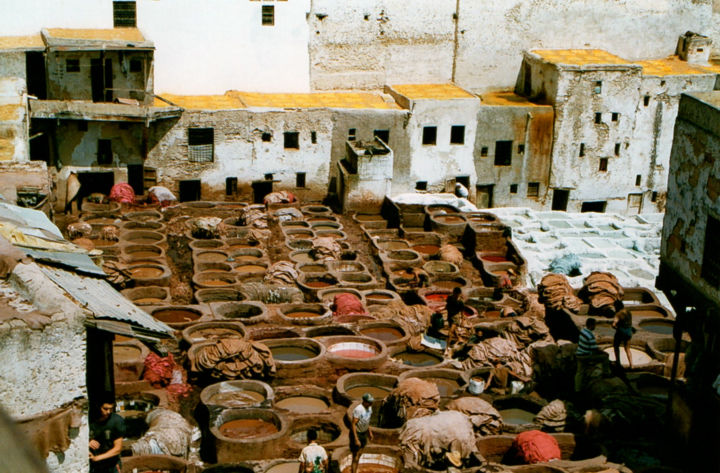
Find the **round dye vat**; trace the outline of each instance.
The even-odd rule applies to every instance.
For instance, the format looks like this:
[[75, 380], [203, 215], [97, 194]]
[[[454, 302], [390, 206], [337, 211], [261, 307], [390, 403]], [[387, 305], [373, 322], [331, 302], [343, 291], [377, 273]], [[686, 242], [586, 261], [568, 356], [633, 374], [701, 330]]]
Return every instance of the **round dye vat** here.
[[363, 359], [375, 357], [378, 353], [377, 349], [372, 346], [360, 343], [352, 342], [342, 342], [329, 346], [328, 352], [340, 357], [355, 359]]
[[327, 225], [319, 224], [321, 225], [317, 225], [313, 226], [313, 230], [319, 230], [317, 231], [326, 230], [337, 230], [339, 227], [336, 225]]
[[454, 380], [446, 378], [430, 378], [426, 380], [432, 382], [438, 387], [438, 390], [441, 397], [448, 397], [453, 395], [460, 387], [459, 383]]
[[207, 252], [199, 253], [196, 257], [197, 262], [223, 262], [227, 261], [228, 256], [226, 253], [209, 251]]
[[293, 259], [298, 263], [311, 263], [315, 261], [310, 255], [308, 252], [301, 252], [293, 255]]
[[265, 473], [298, 473], [300, 463], [296, 461], [289, 461], [287, 462], [283, 462], [275, 465], [265, 470]]
[[307, 311], [294, 311], [296, 312], [291, 312], [285, 313], [283, 314], [287, 317], [294, 318], [308, 318], [319, 317], [325, 314]]
[[147, 258], [152, 258], [160, 256], [161, 252], [157, 251], [140, 250], [138, 251], [134, 251], [128, 254], [134, 258], [140, 259]]
[[251, 263], [256, 262], [261, 259], [260, 258], [260, 257], [253, 255], [238, 255], [233, 257], [233, 260], [238, 263]]
[[443, 359], [435, 355], [427, 353], [414, 353], [405, 351], [393, 355], [393, 358], [400, 360], [403, 364], [413, 366], [422, 367], [435, 365], [441, 363]]
[[241, 439], [250, 439], [268, 436], [278, 432], [278, 428], [274, 424], [258, 419], [236, 419], [223, 424], [219, 429], [220, 433], [228, 438]]
[[412, 246], [412, 249], [417, 252], [423, 254], [429, 255], [433, 255], [439, 252], [440, 248], [440, 246], [427, 244], [428, 245], [418, 245]]
[[308, 264], [301, 267], [300, 266], [300, 271], [304, 272], [313, 273], [323, 273], [327, 271], [327, 269], [325, 265], [313, 264]]
[[391, 300], [395, 298], [392, 295], [380, 293], [369, 293], [365, 295], [366, 299], [377, 300]]
[[308, 348], [293, 346], [278, 346], [269, 348], [274, 358], [280, 361], [299, 361], [311, 359], [317, 356], [316, 352]]
[[382, 388], [384, 387], [365, 385], [358, 385], [353, 387], [346, 390], [347, 395], [352, 398], [361, 399], [364, 394], [369, 393], [376, 399], [384, 399], [390, 393], [390, 389]]
[[245, 407], [262, 403], [266, 399], [264, 395], [258, 392], [247, 390], [236, 390], [238, 391], [223, 392], [219, 392], [209, 397], [206, 402], [209, 405], [229, 407]]
[[275, 406], [279, 408], [288, 410], [292, 412], [306, 414], [324, 412], [329, 406], [323, 399], [307, 396], [292, 396], [276, 402]]
[[219, 287], [231, 285], [233, 284], [233, 282], [224, 280], [216, 279], [208, 279], [210, 280], [206, 280], [202, 281], [202, 284], [208, 286]]
[[509, 262], [506, 257], [497, 255], [484, 255], [486, 256], [481, 256], [481, 259], [490, 262]]
[[154, 244], [161, 240], [161, 238], [151, 237], [148, 236], [144, 237], [137, 237], [130, 240], [133, 244]]
[[445, 280], [441, 280], [439, 281], [435, 281], [431, 284], [433, 285], [440, 288], [445, 289], [453, 289], [457, 287], [461, 287], [463, 286], [462, 282], [449, 280], [449, 281]]
[[199, 329], [192, 332], [192, 338], [193, 342], [199, 342], [223, 338], [234, 337], [242, 338], [242, 334], [238, 330], [234, 330], [229, 328], [217, 327], [213, 327], [209, 328]]
[[391, 327], [373, 327], [371, 328], [361, 329], [361, 334], [368, 337], [385, 342], [392, 342], [401, 339], [404, 335], [401, 330]]
[[176, 308], [178, 309], [160, 309], [152, 312], [152, 316], [161, 321], [167, 323], [181, 323], [190, 322], [199, 319], [202, 314], [191, 309]]
[[309, 430], [312, 429], [316, 430], [317, 436], [317, 443], [321, 445], [329, 443], [333, 441], [339, 437], [341, 432], [339, 428], [332, 424], [327, 425], [318, 425], [302, 429], [295, 431], [290, 434], [290, 439], [295, 442], [305, 445], [307, 445], [308, 441], [307, 435]]
[[448, 293], [428, 293], [424, 295], [424, 297], [428, 302], [442, 302], [446, 301], [446, 300], [450, 294]]
[[534, 422], [535, 414], [531, 412], [522, 409], [514, 408], [499, 410], [501, 416], [504, 424], [519, 425], [530, 424]]
[[404, 241], [388, 241], [380, 243], [378, 246], [382, 249], [387, 250], [403, 250], [409, 247], [408, 243]]
[[128, 268], [133, 278], [152, 278], [161, 276], [164, 272], [161, 268], [146, 266], [141, 266], [135, 267]]
[[[647, 364], [651, 362], [652, 358], [645, 352], [632, 347], [630, 349], [632, 356], [633, 366], [638, 366]], [[622, 346], [620, 349], [620, 361], [622, 366], [629, 366], [625, 350]], [[609, 355], [609, 360], [614, 363], [615, 357], [613, 347], [608, 347], [603, 350]]]
[[259, 265], [255, 265], [249, 264], [251, 265], [240, 265], [235, 267], [235, 270], [239, 272], [253, 273], [262, 272], [268, 269], [264, 266]]
[[137, 305], [156, 305], [165, 302], [164, 299], [148, 297], [144, 298], [134, 299], [132, 302]]
[[654, 333], [666, 335], [672, 335], [674, 323], [670, 321], [658, 320], [654, 321], [648, 320], [640, 322], [640, 327], [642, 330]]
[[438, 215], [434, 216], [435, 220], [442, 223], [451, 224], [455, 224], [464, 223], [465, 221], [466, 220], [461, 217], [448, 215]]
[[113, 245], [117, 243], [116, 241], [100, 239], [91, 239], [93, 243], [96, 247], [102, 247], [109, 246]]
[[483, 313], [483, 317], [488, 318], [495, 319], [500, 318], [501, 314], [499, 310], [487, 310]]
[[312, 288], [323, 288], [331, 286], [332, 284], [328, 282], [322, 281], [308, 281], [304, 283], [306, 284], [305, 285]]

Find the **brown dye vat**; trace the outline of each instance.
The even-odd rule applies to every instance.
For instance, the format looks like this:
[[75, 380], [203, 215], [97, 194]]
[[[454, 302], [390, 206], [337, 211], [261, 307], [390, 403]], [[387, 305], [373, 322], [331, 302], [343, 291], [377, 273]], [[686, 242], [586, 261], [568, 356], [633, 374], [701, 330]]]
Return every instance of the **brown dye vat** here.
[[342, 239], [344, 236], [342, 234], [338, 233], [328, 233], [328, 234], [321, 235], [325, 237], [330, 237], [334, 239]]
[[307, 396], [292, 396], [294, 397], [289, 397], [275, 403], [276, 407], [288, 410], [297, 413], [301, 413], [305, 414], [323, 412], [328, 408], [328, 404], [323, 399]]
[[364, 385], [358, 385], [360, 386], [355, 386], [346, 390], [347, 395], [352, 398], [356, 399], [360, 399], [364, 394], [369, 393], [376, 399], [383, 399], [389, 395], [391, 389], [387, 389], [380, 387], [376, 386]]
[[326, 267], [322, 265], [305, 265], [299, 269], [303, 272], [323, 272], [328, 271]]
[[260, 258], [260, 257], [252, 255], [239, 255], [232, 258], [237, 262], [243, 263], [244, 262], [257, 262]]
[[351, 349], [341, 349], [339, 350], [333, 350], [332, 354], [339, 357], [355, 359], [364, 359], [371, 358], [377, 355], [377, 353], [368, 351]]
[[388, 242], [384, 242], [379, 245], [382, 248], [388, 250], [400, 250], [407, 249], [408, 247], [407, 243], [404, 241], [392, 241]]
[[361, 333], [364, 335], [384, 342], [392, 342], [402, 338], [404, 336], [402, 332], [396, 328], [390, 327], [376, 327], [372, 328], [361, 329]]
[[435, 216], [434, 219], [442, 223], [453, 224], [466, 222], [463, 218], [455, 216], [451, 216], [444, 215], [440, 216]]
[[290, 462], [286, 462], [280, 463], [271, 467], [271, 468], [267, 469], [265, 473], [298, 473], [300, 463], [296, 461], [292, 461]]
[[134, 244], [154, 244], [158, 242], [160, 240], [156, 238], [146, 237], [143, 238], [141, 237], [139, 238], [135, 238], [131, 240], [130, 241]]
[[308, 253], [299, 253], [295, 255], [293, 255], [293, 257], [297, 262], [302, 263], [311, 263], [315, 261]]
[[136, 360], [140, 358], [142, 354], [141, 350], [137, 347], [131, 346], [113, 346], [113, 360], [116, 362], [127, 362]]
[[369, 294], [366, 294], [366, 299], [379, 300], [390, 300], [394, 298], [391, 295], [379, 293], [373, 293]]
[[163, 274], [163, 270], [159, 268], [149, 267], [137, 267], [128, 269], [134, 278], [148, 278], [157, 277]]
[[149, 251], [145, 250], [143, 251], [134, 251], [128, 254], [128, 255], [133, 257], [134, 258], [151, 258], [158, 257], [161, 253], [158, 251]]
[[491, 255], [484, 255], [486, 256], [481, 256], [481, 259], [490, 262], [510, 262], [507, 258], [503, 256]]
[[279, 346], [270, 348], [273, 358], [280, 361], [300, 361], [310, 359], [316, 357], [317, 353], [314, 351], [306, 348], [293, 346]]
[[220, 392], [213, 395], [208, 399], [207, 404], [216, 406], [237, 407], [244, 407], [261, 403], [266, 399], [264, 395], [258, 392], [247, 390], [237, 390], [239, 391]]
[[412, 246], [412, 249], [417, 252], [420, 253], [428, 255], [433, 255], [439, 252], [440, 247], [436, 245], [432, 245], [429, 244], [425, 245], [418, 245]]
[[161, 321], [167, 323], [180, 323], [192, 321], [199, 319], [201, 315], [194, 311], [185, 309], [162, 309], [157, 311], [153, 312], [152, 316]]
[[234, 284], [232, 281], [229, 281], [217, 279], [213, 279], [209, 280], [206, 280], [202, 281], [202, 284], [208, 286], [220, 287], [224, 286], [228, 286]]
[[406, 365], [422, 367], [425, 366], [430, 366], [438, 364], [443, 360], [439, 357], [428, 353], [422, 353], [402, 352], [394, 355], [393, 357], [402, 361]]
[[155, 298], [149, 297], [151, 298], [144, 298], [134, 299], [132, 302], [135, 304], [151, 305], [164, 303], [164, 299]]
[[283, 314], [287, 317], [294, 318], [306, 318], [319, 317], [323, 315], [324, 314], [314, 312], [304, 311], [295, 311], [293, 312], [285, 313]]
[[99, 239], [91, 239], [91, 240], [96, 247], [100, 247], [109, 246], [113, 245], [117, 243], [116, 241]]
[[226, 437], [238, 439], [249, 439], [269, 436], [279, 431], [274, 424], [258, 419], [236, 419], [223, 424], [219, 429], [220, 433]]
[[458, 390], [460, 386], [458, 382], [454, 380], [445, 378], [431, 378], [426, 380], [434, 383], [438, 388], [441, 397], [448, 397]]
[[231, 250], [242, 249], [255, 248], [256, 245], [244, 244], [232, 244], [234, 245], [230, 245], [229, 248]]
[[506, 424], [517, 425], [530, 424], [534, 422], [535, 414], [531, 412], [522, 409], [514, 408], [499, 410], [503, 423]]
[[193, 332], [192, 333], [191, 337], [194, 342], [198, 342], [208, 340], [212, 340], [221, 338], [234, 337], [242, 338], [242, 334], [236, 330], [234, 330], [227, 328], [220, 328], [216, 327], [212, 328], [199, 329]]
[[637, 310], [631, 309], [630, 311], [633, 318], [664, 318], [664, 314], [658, 311], [650, 309], [646, 310]]
[[266, 270], [266, 267], [259, 265], [243, 265], [235, 267], [235, 270], [239, 272], [261, 272]]
[[305, 283], [306, 286], [313, 288], [323, 288], [331, 286], [331, 284], [327, 282], [321, 281], [310, 281]]
[[313, 230], [337, 230], [338, 228], [337, 226], [329, 225], [317, 225], [313, 227]]
[[445, 289], [453, 289], [457, 287], [462, 287], [462, 283], [461, 283], [457, 281], [436, 281], [431, 284], [433, 285], [440, 288]]
[[310, 238], [312, 237], [312, 233], [300, 232], [296, 233], [291, 233], [287, 234], [287, 238], [292, 240], [295, 239], [305, 239]]
[[[199, 262], [223, 262], [227, 260], [227, 255], [220, 253], [206, 252], [208, 253], [202, 253], [196, 256], [196, 257]], [[236, 260], [240, 259], [238, 257]]]
[[[358, 463], [357, 473], [397, 473], [399, 469], [392, 467], [385, 465], [373, 463]], [[341, 473], [351, 473], [351, 466], [344, 469]]]

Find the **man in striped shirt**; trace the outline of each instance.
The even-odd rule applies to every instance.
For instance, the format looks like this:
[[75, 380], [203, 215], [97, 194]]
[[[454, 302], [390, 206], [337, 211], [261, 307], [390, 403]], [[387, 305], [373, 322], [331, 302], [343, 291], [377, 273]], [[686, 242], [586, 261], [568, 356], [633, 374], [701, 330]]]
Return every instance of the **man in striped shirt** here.
[[596, 324], [596, 320], [591, 317], [586, 320], [586, 325], [579, 334], [578, 345], [576, 352], [577, 366], [574, 383], [576, 392], [580, 392], [586, 384], [585, 373], [587, 368], [586, 365], [590, 356], [600, 353], [595, 336], [594, 331]]

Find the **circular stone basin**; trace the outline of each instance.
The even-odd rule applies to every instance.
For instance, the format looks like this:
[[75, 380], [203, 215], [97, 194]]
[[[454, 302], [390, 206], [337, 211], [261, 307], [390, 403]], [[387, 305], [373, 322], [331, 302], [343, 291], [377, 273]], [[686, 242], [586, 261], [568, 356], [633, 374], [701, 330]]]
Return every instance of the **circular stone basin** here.
[[290, 307], [281, 309], [281, 313], [286, 317], [296, 319], [321, 317], [327, 314], [327, 309], [320, 304], [300, 304], [298, 305], [294, 305]]
[[290, 366], [294, 363], [296, 364], [314, 360], [324, 353], [324, 347], [318, 342], [312, 339], [306, 338], [287, 338], [283, 339], [272, 339], [263, 342], [270, 350], [276, 362]]
[[260, 419], [234, 419], [221, 425], [218, 430], [223, 436], [232, 439], [255, 439], [270, 436], [279, 432], [279, 429], [277, 424]]
[[428, 273], [451, 274], [458, 273], [459, 271], [456, 265], [452, 263], [443, 261], [429, 261], [423, 265], [423, 269]]
[[245, 262], [238, 264], [234, 267], [234, 271], [241, 273], [264, 273], [267, 269], [267, 263], [261, 263], [257, 262], [253, 263], [243, 263]]
[[329, 420], [322, 420], [315, 418], [305, 418], [301, 419], [296, 419], [292, 424], [289, 430], [290, 441], [304, 446], [308, 444], [307, 432], [311, 429], [315, 429], [317, 434], [317, 443], [321, 445], [330, 443], [339, 438], [342, 433], [342, 431], [339, 425]]
[[314, 258], [310, 255], [309, 250], [297, 250], [290, 253], [289, 256], [290, 259], [297, 264], [310, 263], [315, 262]]
[[123, 215], [124, 218], [131, 221], [143, 222], [154, 221], [161, 221], [163, 217], [161, 213], [153, 210], [146, 210], [144, 211], [129, 212]]
[[347, 238], [344, 232], [335, 230], [325, 230], [313, 229], [317, 230], [315, 234], [318, 238], [323, 237], [328, 237], [332, 238], [336, 240], [343, 240]]
[[259, 406], [267, 401], [271, 403], [273, 396], [273, 389], [266, 383], [255, 380], [235, 380], [231, 381], [225, 381], [213, 384], [203, 389], [200, 395], [200, 401], [208, 407], [215, 406], [228, 408], [235, 407], [248, 407]]
[[327, 214], [329, 215], [324, 215], [310, 216], [305, 219], [308, 222], [312, 224], [312, 223], [319, 222], [337, 222], [337, 217]]
[[264, 305], [258, 302], [249, 302], [227, 302], [214, 306], [213, 310], [217, 317], [228, 319], [237, 319], [244, 323], [255, 323], [261, 321], [266, 315], [267, 311]]
[[299, 461], [281, 461], [270, 466], [266, 469], [264, 473], [297, 473], [299, 469], [300, 463]]
[[319, 263], [310, 263], [308, 264], [301, 264], [297, 266], [299, 270], [304, 273], [326, 273], [328, 269], [327, 265]]
[[279, 346], [271, 348], [271, 351], [275, 359], [281, 361], [303, 361], [316, 357], [317, 353], [313, 350], [309, 348], [293, 346]]
[[375, 244], [379, 250], [389, 251], [392, 250], [405, 250], [410, 248], [409, 244], [406, 240], [398, 239], [376, 239]]
[[199, 287], [220, 287], [233, 285], [237, 282], [235, 276], [232, 272], [224, 271], [216, 271], [210, 270], [208, 271], [203, 271], [198, 273], [193, 276], [192, 281]]
[[252, 249], [256, 248], [261, 244], [256, 240], [251, 240], [244, 238], [230, 238], [226, 240], [226, 244], [229, 251], [241, 250], [246, 249]]
[[460, 288], [465, 287], [466, 281], [460, 278], [445, 280], [436, 280], [431, 283], [434, 286], [441, 289], [451, 290], [455, 288]]
[[419, 253], [427, 256], [431, 256], [436, 254], [440, 251], [440, 246], [436, 245], [428, 244], [422, 244], [418, 245], [411, 246], [411, 249]]
[[438, 223], [451, 225], [458, 224], [466, 223], [467, 220], [463, 217], [458, 215], [439, 215], [435, 214], [437, 215], [433, 215], [433, 219]]
[[357, 359], [365, 359], [374, 357], [378, 355], [380, 351], [377, 347], [366, 343], [350, 342], [339, 342], [329, 346], [327, 350], [330, 353], [336, 356], [344, 358]]
[[235, 301], [243, 301], [248, 298], [240, 291], [234, 288], [204, 288], [202, 289], [198, 289], [195, 293], [195, 298], [198, 303], [220, 302]]
[[125, 345], [113, 344], [113, 361], [116, 363], [126, 363], [131, 362], [137, 360], [142, 360], [143, 358], [142, 348], [138, 346], [127, 344], [129, 345]]
[[354, 272], [362, 272], [366, 271], [365, 265], [359, 262], [343, 261], [335, 261], [330, 263], [333, 270], [343, 273]]
[[128, 242], [133, 244], [144, 245], [149, 245], [156, 244], [164, 240], [165, 238], [161, 233], [152, 231], [138, 230], [128, 231], [123, 235], [123, 239]]
[[214, 239], [197, 239], [199, 240], [194, 240], [189, 243], [189, 247], [193, 250], [209, 250], [221, 248], [225, 245], [222, 240]]
[[[363, 449], [358, 462], [357, 473], [397, 473], [402, 470], [402, 462], [397, 452], [386, 451], [381, 447], [370, 446]], [[333, 452], [333, 458], [338, 458], [338, 464], [340, 473], [351, 473], [352, 469], [351, 461], [352, 462], [350, 450], [346, 449], [337, 455]]]
[[291, 239], [286, 242], [287, 247], [293, 250], [309, 250], [313, 248], [313, 244], [312, 240], [304, 239]]
[[323, 231], [330, 230], [328, 231], [339, 230], [341, 227], [341, 225], [335, 222], [325, 221], [319, 221], [312, 224], [311, 226], [314, 231]]
[[364, 293], [365, 297], [369, 304], [386, 304], [393, 300], [399, 299], [399, 296], [395, 293], [391, 291], [383, 290], [370, 290]]
[[100, 239], [101, 238], [91, 238], [90, 240], [92, 241], [95, 247], [105, 247], [115, 245], [118, 243], [117, 241]]
[[297, 221], [285, 221], [280, 223], [280, 227], [284, 230], [295, 229], [306, 229], [310, 228], [310, 224], [309, 223], [304, 221], [299, 220]]
[[154, 221], [141, 222], [137, 221], [127, 221], [122, 224], [122, 229], [126, 231], [131, 230], [141, 230], [162, 231], [165, 227], [162, 223]]
[[156, 286], [145, 286], [122, 291], [122, 294], [136, 305], [158, 305], [169, 301], [169, 292], [168, 288]]
[[641, 330], [657, 334], [666, 335], [672, 335], [673, 332], [674, 322], [669, 320], [661, 319], [646, 319], [640, 321], [639, 326]]
[[298, 229], [291, 229], [286, 231], [286, 238], [290, 240], [299, 239], [310, 239], [315, 236], [314, 232], [310, 230]]
[[196, 262], [227, 262], [229, 254], [225, 252], [217, 250], [211, 250], [209, 251], [199, 251], [194, 254], [194, 258]]
[[302, 283], [306, 286], [313, 289], [321, 289], [336, 285], [338, 282], [336, 278], [329, 274], [324, 274], [320, 276], [314, 276], [306, 277]]
[[174, 324], [185, 324], [196, 321], [203, 315], [202, 312], [196, 309], [187, 307], [166, 307], [154, 309], [151, 313], [151, 315], [158, 320], [172, 326]]
[[[645, 365], [650, 363], [654, 360], [646, 352], [631, 346], [630, 349], [632, 356], [634, 367]], [[620, 362], [623, 367], [628, 367], [629, 365], [624, 347], [620, 347]], [[615, 357], [613, 347], [611, 346], [602, 349], [609, 355], [609, 361], [614, 363]]]
[[325, 326], [321, 326], [309, 328], [305, 330], [304, 336], [310, 338], [316, 338], [332, 336], [349, 335], [357, 335], [351, 328], [343, 326], [337, 325], [327, 325]]
[[160, 247], [153, 245], [128, 245], [123, 248], [123, 252], [131, 261], [135, 260], [153, 258], [159, 258], [164, 257], [164, 252]]
[[127, 267], [133, 279], [148, 279], [157, 278], [161, 276], [165, 273], [165, 267], [155, 264], [138, 264]]
[[424, 367], [436, 365], [441, 363], [445, 360], [437, 355], [431, 353], [423, 352], [399, 351], [391, 356], [405, 365], [416, 367]]
[[351, 370], [358, 370], [369, 371], [374, 369], [381, 365], [387, 358], [387, 347], [381, 342], [368, 337], [358, 336], [331, 336], [321, 339], [322, 343], [327, 347], [327, 360], [333, 364]]
[[199, 273], [205, 271], [217, 271], [228, 272], [232, 271], [233, 267], [229, 263], [219, 262], [199, 262], [195, 264], [195, 271]]
[[434, 369], [417, 369], [404, 372], [398, 377], [401, 381], [410, 377], [418, 378], [436, 385], [441, 397], [450, 397], [459, 391], [464, 390], [467, 383], [464, 372], [448, 369], [436, 368]]
[[518, 408], [509, 408], [509, 409], [498, 410], [502, 418], [503, 424], [514, 425], [519, 425], [530, 424], [534, 423], [535, 413]]
[[359, 329], [360, 334], [383, 342], [387, 346], [389, 346], [401, 342], [407, 335], [404, 329], [398, 324], [391, 322], [370, 322], [372, 323], [363, 324]]
[[310, 414], [319, 413], [327, 411], [329, 404], [321, 398], [309, 396], [291, 396], [275, 402], [274, 406], [277, 408], [286, 410], [298, 414]]
[[392, 260], [403, 261], [411, 261], [419, 259], [419, 254], [411, 250], [397, 250], [395, 251], [390, 251], [386, 253], [388, 259]]
[[629, 307], [633, 320], [655, 319], [666, 318], [667, 314], [660, 308], [639, 308]]
[[242, 324], [237, 322], [211, 321], [213, 322], [199, 323], [187, 328], [183, 332], [183, 338], [190, 344], [231, 337], [246, 339], [246, 332]]
[[307, 214], [331, 214], [332, 210], [328, 207], [320, 205], [308, 205], [301, 208], [301, 212]]
[[340, 377], [336, 383], [337, 394], [350, 403], [361, 400], [362, 396], [366, 393], [371, 393], [375, 399], [384, 399], [395, 387], [398, 381], [397, 377], [385, 374], [369, 373], [362, 373], [349, 373]]

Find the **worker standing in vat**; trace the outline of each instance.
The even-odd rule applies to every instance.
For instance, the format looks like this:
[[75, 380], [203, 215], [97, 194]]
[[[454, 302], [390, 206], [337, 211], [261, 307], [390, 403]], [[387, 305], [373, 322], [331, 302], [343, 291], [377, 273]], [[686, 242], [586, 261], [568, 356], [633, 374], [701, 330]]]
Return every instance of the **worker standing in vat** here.
[[314, 428], [307, 431], [307, 437], [309, 444], [302, 450], [299, 458], [300, 464], [298, 473], [328, 473], [328, 456], [326, 450], [316, 442], [317, 438], [317, 432]]
[[446, 308], [448, 324], [447, 352], [449, 352], [454, 343], [457, 341], [457, 335], [456, 331], [460, 324], [463, 311], [465, 307], [464, 301], [462, 299], [461, 294], [461, 290], [459, 287], [455, 287], [451, 295], [446, 300]]
[[352, 455], [352, 473], [357, 473], [359, 460], [361, 455], [361, 451], [366, 445], [368, 441], [373, 439], [372, 433], [369, 428], [372, 414], [372, 404], [374, 400], [373, 396], [369, 393], [365, 393], [362, 397], [362, 402], [354, 409], [352, 413], [350, 437], [350, 448]]
[[413, 287], [417, 287], [421, 288], [429, 286], [429, 276], [427, 272], [421, 268], [408, 268], [404, 270], [407, 276], [410, 280], [409, 285]]
[[616, 363], [618, 367], [622, 366], [620, 359], [620, 345], [623, 345], [628, 359], [629, 368], [633, 369], [632, 356], [630, 345], [630, 341], [633, 335], [632, 318], [630, 311], [625, 308], [621, 299], [614, 302], [615, 314], [614, 319], [611, 326], [616, 329], [613, 341], [613, 347]]
[[90, 473], [119, 473], [121, 465], [120, 456], [125, 428], [123, 418], [114, 412], [115, 404], [113, 397], [108, 395], [101, 399], [95, 419], [90, 421], [90, 440], [89, 445]]

